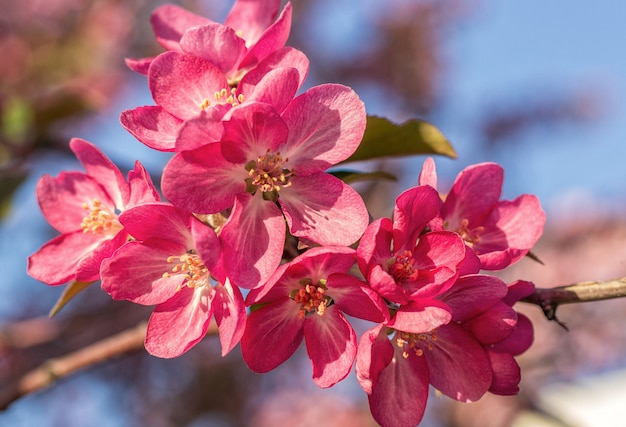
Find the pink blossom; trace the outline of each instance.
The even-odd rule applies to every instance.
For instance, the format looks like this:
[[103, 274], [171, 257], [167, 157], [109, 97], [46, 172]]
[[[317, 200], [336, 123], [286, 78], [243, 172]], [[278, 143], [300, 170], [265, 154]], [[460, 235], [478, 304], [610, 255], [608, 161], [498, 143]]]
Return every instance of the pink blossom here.
[[[532, 195], [522, 195], [511, 201], [500, 201], [503, 178], [503, 168], [496, 163], [482, 163], [465, 168], [457, 177], [441, 209], [440, 218], [428, 225], [434, 229], [445, 229], [457, 232], [473, 250], [481, 261], [481, 268], [488, 270], [500, 270], [523, 258], [537, 242], [542, 233], [546, 218], [537, 198]], [[420, 183], [436, 186], [436, 173], [433, 160], [427, 159], [420, 178]]]
[[173, 204], [198, 214], [209, 214], [230, 210], [230, 215], [220, 234], [224, 249], [224, 258], [229, 277], [239, 286], [253, 289], [266, 281], [280, 263], [285, 239], [285, 221], [291, 234], [324, 245], [350, 245], [360, 238], [369, 220], [366, 208], [358, 192], [324, 171], [353, 153], [360, 142], [365, 128], [365, 112], [363, 104], [352, 90], [343, 86], [328, 84], [315, 87], [294, 99], [280, 116], [270, 105], [255, 102], [234, 109], [231, 119], [224, 123], [224, 133], [221, 142], [178, 153], [173, 157], [164, 170], [162, 186], [164, 193]]
[[270, 58], [245, 75], [236, 87], [232, 87], [227, 78], [214, 64], [205, 59], [190, 54], [175, 52], [165, 52], [152, 61], [148, 75], [150, 91], [157, 105], [140, 107], [122, 112], [120, 120], [123, 126], [138, 139], [149, 147], [163, 151], [179, 151], [190, 148], [189, 143], [181, 145], [178, 140], [180, 131], [186, 134], [181, 137], [183, 141], [188, 141], [193, 133], [193, 148], [220, 140], [223, 130], [221, 122], [230, 118], [229, 112], [234, 108], [249, 102], [261, 102], [271, 104], [280, 114], [293, 99], [302, 81], [302, 74], [308, 70], [308, 62], [303, 55], [299, 56], [295, 51], [288, 57], [301, 68], [299, 69], [269, 62]]
[[167, 204], [146, 204], [126, 211], [118, 219], [135, 239], [120, 248], [102, 264], [102, 288], [117, 300], [122, 299], [145, 305], [156, 305], [148, 324], [145, 346], [150, 353], [156, 356], [169, 358], [179, 356], [188, 350], [205, 336], [211, 317], [215, 316], [222, 345], [222, 354], [228, 353], [239, 341], [245, 325], [245, 308], [240, 291], [225, 277], [221, 259], [221, 250], [218, 238], [213, 230], [189, 213]]
[[437, 297], [448, 316], [433, 317], [427, 310], [414, 310], [413, 318], [425, 317], [424, 329], [399, 329], [380, 324], [364, 334], [359, 343], [356, 366], [359, 382], [368, 395], [371, 410], [374, 417], [382, 426], [413, 426], [419, 423], [423, 415], [428, 395], [429, 384], [451, 398], [464, 402], [476, 401], [495, 384], [496, 371], [501, 379], [516, 372], [514, 367], [499, 362], [497, 355], [493, 359], [487, 347], [502, 341], [511, 335], [517, 320], [515, 311], [501, 301], [507, 291], [506, 285], [497, 277], [481, 275], [467, 275], [458, 279], [453, 286]]
[[264, 286], [251, 291], [247, 298], [247, 304], [260, 306], [250, 313], [241, 342], [243, 359], [253, 371], [261, 373], [269, 371], [280, 365], [294, 353], [304, 338], [313, 369], [313, 380], [321, 387], [329, 387], [345, 378], [351, 369], [356, 352], [356, 335], [343, 313], [359, 318], [379, 322], [386, 320], [387, 310], [381, 298], [369, 289], [366, 284], [348, 273], [357, 258], [353, 249], [342, 247], [315, 247], [280, 267]]
[[118, 215], [131, 207], [144, 203], [159, 201], [159, 196], [148, 174], [140, 163], [136, 162], [133, 170], [128, 173], [128, 183], [118, 168], [94, 145], [86, 141], [75, 138], [70, 141], [70, 147], [87, 172], [61, 172], [57, 178], [47, 175], [41, 177], [36, 188], [38, 202], [45, 219], [62, 234], [45, 244], [28, 259], [28, 274], [37, 279], [50, 285], [60, 285], [72, 280], [87, 282], [99, 280], [100, 263], [128, 240], [128, 234], [118, 219]]
[[[156, 9], [151, 16], [152, 27], [160, 44], [169, 51], [184, 52], [205, 59], [216, 66], [227, 78], [231, 85], [237, 85], [244, 74], [270, 56], [274, 55], [273, 62], [290, 53], [284, 47], [289, 35], [291, 24], [292, 8], [289, 1], [277, 19], [281, 0], [238, 0], [234, 4], [223, 25], [197, 15], [175, 5], [167, 4]], [[126, 62], [134, 71], [147, 74], [153, 58], [146, 58], [138, 60], [130, 59]]]

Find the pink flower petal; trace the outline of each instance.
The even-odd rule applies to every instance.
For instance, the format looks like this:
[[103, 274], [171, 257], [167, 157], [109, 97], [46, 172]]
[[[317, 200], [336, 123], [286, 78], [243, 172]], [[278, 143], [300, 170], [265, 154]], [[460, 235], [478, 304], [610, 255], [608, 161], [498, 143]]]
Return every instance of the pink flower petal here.
[[360, 143], [365, 130], [366, 116], [364, 105], [353, 90], [347, 87], [335, 84], [324, 84], [310, 89], [293, 100], [282, 115], [290, 130], [288, 145], [289, 149], [284, 155], [293, 161], [297, 166], [297, 173], [301, 176], [324, 170], [337, 163], [349, 157], [356, 149]]
[[[249, 49], [247, 54], [241, 62], [238, 68], [249, 68], [259, 63], [273, 52], [283, 47], [287, 41], [290, 32], [292, 16], [292, 8], [290, 3], [288, 2], [278, 18], [273, 24], [266, 28], [264, 32], [256, 39], [258, 31], [251, 34], [247, 34], [245, 29], [243, 36], [246, 41], [246, 45]], [[250, 26], [247, 24], [248, 30]], [[256, 28], [260, 29], [260, 25]]]
[[75, 278], [76, 271], [80, 260], [100, 245], [105, 237], [101, 235], [78, 231], [71, 233], [66, 233], [56, 237], [45, 244], [36, 252], [28, 258], [28, 274], [32, 277], [49, 285], [61, 285]]
[[156, 357], [171, 358], [180, 356], [205, 337], [211, 317], [209, 288], [205, 287], [194, 289], [184, 286], [181, 290], [165, 303], [157, 305], [149, 320], [146, 336], [145, 345], [146, 350]]
[[240, 82], [240, 86], [251, 85], [255, 85], [270, 71], [277, 68], [295, 68], [298, 72], [299, 78], [297, 88], [301, 87], [308, 73], [310, 63], [306, 55], [302, 52], [290, 46], [286, 46], [277, 50], [267, 57], [254, 68], [246, 73]]
[[120, 119], [122, 126], [136, 138], [149, 147], [161, 151], [174, 151], [176, 140], [183, 121], [167, 112], [160, 106], [148, 106], [146, 107], [140, 107], [122, 112]]
[[487, 351], [492, 368], [493, 375], [492, 379], [492, 383], [489, 389], [490, 392], [499, 395], [514, 395], [518, 393], [519, 389], [518, 385], [521, 379], [521, 375], [520, 368], [512, 355], [505, 353], [499, 353], [491, 351]]
[[185, 53], [207, 60], [225, 74], [236, 68], [245, 55], [247, 50], [243, 39], [237, 35], [233, 29], [221, 24], [213, 23], [190, 28], [185, 32], [180, 40], [180, 46]]
[[527, 350], [532, 345], [534, 338], [533, 326], [530, 320], [524, 315], [520, 313], [517, 313], [517, 322], [512, 334], [510, 335], [504, 340], [491, 346], [492, 351], [509, 353], [515, 356], [520, 354]]
[[297, 69], [293, 68], [275, 68], [267, 71], [257, 82], [251, 80], [256, 77], [251, 71], [245, 75], [237, 88], [243, 96], [246, 102], [259, 102], [268, 104], [273, 106], [278, 113], [282, 112], [290, 103], [293, 99], [299, 87], [299, 74]]
[[430, 381], [433, 386], [449, 397], [462, 402], [469, 402], [478, 400], [491, 387], [492, 377], [491, 365], [486, 353], [482, 346], [464, 330], [453, 322], [436, 329], [437, 340], [419, 341], [416, 345], [422, 349], [430, 372]]
[[372, 268], [377, 265], [382, 265], [386, 266], [388, 261], [392, 259], [391, 245], [392, 237], [392, 223], [390, 219], [386, 218], [380, 218], [372, 222], [366, 229], [360, 241], [357, 251], [357, 260], [359, 268], [364, 277], [368, 278]]
[[142, 243], [136, 241], [130, 242], [118, 249], [112, 257], [103, 261], [101, 270], [102, 276], [102, 289], [111, 295], [114, 300], [128, 300], [138, 304], [147, 305], [154, 305], [164, 303], [174, 296], [184, 281], [184, 274], [174, 274], [164, 279], [163, 274], [172, 270], [173, 264], [167, 261], [168, 257], [174, 255], [183, 255], [188, 248], [153, 239]]
[[289, 297], [285, 297], [251, 312], [248, 316], [245, 331], [241, 339], [241, 348], [244, 361], [251, 370], [258, 373], [269, 372], [287, 360], [298, 348], [304, 336], [303, 329], [304, 319], [299, 318], [298, 314], [300, 307], [292, 301]]
[[407, 304], [400, 307], [394, 316], [387, 325], [401, 331], [412, 333], [423, 333], [431, 331], [441, 326], [449, 323], [452, 317], [449, 308], [444, 304], [435, 300], [423, 300], [419, 301], [412, 301]]
[[224, 88], [230, 88], [222, 72], [209, 62], [199, 57], [175, 52], [165, 52], [157, 57], [150, 66], [149, 75], [149, 82], [150, 90], [156, 103], [162, 107], [168, 112], [180, 119], [186, 120], [197, 116], [202, 110], [207, 101], [215, 103], [215, 93]]
[[114, 236], [107, 239], [102, 240], [100, 244], [91, 251], [85, 254], [80, 260], [76, 269], [75, 281], [88, 282], [95, 281], [100, 279], [100, 273], [101, 263], [106, 259], [110, 257], [114, 252], [128, 241], [128, 234], [126, 231], [122, 230]]
[[50, 225], [62, 233], [71, 232], [82, 229], [81, 224], [84, 218], [89, 215], [89, 210], [84, 208], [85, 203], [90, 208], [95, 200], [101, 201], [102, 205], [112, 211], [116, 210], [115, 205], [103, 187], [93, 178], [81, 172], [61, 172], [56, 179], [46, 174], [40, 178], [36, 186], [36, 194], [41, 211]]
[[394, 349], [387, 337], [388, 328], [381, 324], [379, 324], [363, 334], [359, 340], [356, 363], [356, 372], [359, 383], [367, 395], [372, 393], [374, 384], [378, 381], [378, 376], [383, 369], [392, 361], [394, 354]]
[[192, 219], [194, 219], [190, 213], [166, 203], [154, 203], [136, 206], [127, 210], [120, 215], [120, 221], [129, 233], [138, 240], [144, 240], [156, 237], [178, 245], [183, 248], [183, 252], [194, 247], [193, 241], [188, 227]]
[[234, 284], [241, 287], [249, 289], [260, 286], [265, 283], [278, 267], [282, 256], [285, 239], [285, 227], [284, 220], [279, 208], [273, 203], [245, 193], [237, 196], [233, 209], [227, 222], [222, 229], [220, 236], [223, 246], [223, 255], [227, 273]]
[[136, 72], [147, 76], [149, 71], [149, 67], [155, 57], [149, 57], [147, 58], [125, 58], [125, 62], [128, 67], [132, 70]]
[[180, 51], [179, 43], [182, 36], [187, 29], [195, 26], [207, 24], [213, 22], [208, 19], [195, 14], [179, 6], [171, 4], [167, 4], [157, 8], [152, 14], [150, 20], [151, 24], [159, 42], [165, 49]]
[[394, 254], [403, 249], [412, 250], [415, 246], [417, 240], [427, 224], [431, 220], [438, 214], [442, 203], [436, 190], [428, 186], [418, 186], [405, 191], [397, 197], [393, 217], [393, 226]]
[[311, 175], [294, 177], [291, 181], [292, 185], [280, 194], [279, 201], [284, 213], [292, 235], [309, 239], [323, 245], [349, 245], [355, 242], [361, 237], [369, 222], [369, 215], [362, 199], [356, 191], [334, 176], [322, 172]]
[[388, 320], [388, 310], [383, 299], [366, 284], [352, 275], [339, 273], [335, 273], [328, 276], [328, 290], [327, 294], [332, 297], [334, 302], [342, 311], [351, 316], [379, 323], [384, 322]]
[[124, 206], [124, 202], [128, 200], [128, 196], [129, 190], [127, 182], [117, 166], [94, 145], [84, 140], [77, 138], [73, 138], [70, 142], [70, 147], [78, 159], [84, 167], [88, 175], [92, 177], [102, 185], [107, 193], [114, 203], [116, 207], [120, 209]]
[[219, 142], [222, 137], [224, 127], [223, 126], [222, 119], [230, 107], [225, 105], [219, 105], [214, 108], [210, 108], [201, 112], [197, 117], [184, 122], [179, 131], [175, 143], [175, 151], [183, 151], [196, 149], [212, 143]]
[[437, 190], [437, 182], [436, 167], [433, 158], [427, 157], [424, 162], [420, 173], [418, 182], [420, 186], [423, 185], [428, 185]]
[[246, 323], [246, 313], [242, 295], [240, 290], [227, 281], [224, 285], [217, 285], [212, 303], [212, 308], [218, 327], [220, 340], [222, 348], [222, 356], [224, 356], [234, 348], [239, 342], [244, 332]]
[[463, 321], [469, 319], [478, 315], [489, 309], [506, 295], [507, 290], [506, 286], [502, 280], [494, 276], [488, 275], [471, 275], [458, 278], [453, 286], [438, 298], [446, 303], [452, 310], [454, 321]]
[[143, 166], [137, 160], [133, 170], [129, 171], [128, 176], [128, 183], [130, 190], [129, 198], [125, 202], [126, 209], [140, 204], [156, 202], [160, 201], [160, 196], [154, 185], [150, 176]]
[[254, 45], [263, 33], [275, 20], [280, 7], [280, 0], [265, 0], [261, 1], [257, 0], [237, 0], [234, 4], [223, 24], [240, 33], [242, 38], [246, 40], [246, 45], [250, 46]]
[[472, 319], [465, 325], [482, 345], [488, 345], [495, 344], [504, 340], [512, 334], [517, 322], [517, 314], [511, 307], [501, 302], [493, 306], [488, 310]]
[[307, 351], [313, 366], [313, 380], [319, 387], [326, 388], [332, 386], [346, 377], [350, 371], [356, 354], [356, 335], [350, 324], [338, 309], [330, 307], [322, 316], [315, 314], [309, 316], [304, 323], [304, 334]]
[[233, 206], [235, 195], [246, 191], [245, 179], [249, 176], [243, 164], [234, 164], [225, 160], [221, 153], [220, 144], [209, 144], [201, 148], [176, 154], [168, 163], [164, 169], [162, 179], [162, 190], [166, 197], [174, 204], [192, 212], [203, 214], [217, 213]]
[[381, 265], [375, 265], [370, 271], [367, 279], [371, 287], [384, 298], [396, 304], [406, 304], [409, 300], [409, 298], [403, 287], [398, 285], [394, 278], [389, 273], [383, 269]]

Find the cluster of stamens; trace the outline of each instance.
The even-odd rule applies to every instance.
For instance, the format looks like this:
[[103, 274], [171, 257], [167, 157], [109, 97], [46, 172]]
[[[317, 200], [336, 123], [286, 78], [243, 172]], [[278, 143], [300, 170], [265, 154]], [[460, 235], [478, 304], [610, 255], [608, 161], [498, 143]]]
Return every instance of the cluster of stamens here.
[[250, 178], [247, 181], [253, 191], [259, 190], [263, 193], [279, 192], [282, 187], [289, 187], [291, 184], [290, 179], [293, 175], [292, 170], [283, 168], [283, 164], [288, 162], [288, 158], [283, 159], [279, 152], [273, 153], [268, 149], [264, 155], [258, 157], [256, 161], [250, 161], [245, 167]]
[[480, 234], [484, 231], [484, 227], [480, 226], [473, 229], [469, 228], [469, 219], [462, 219], [457, 229], [455, 230], [472, 249], [474, 245], [480, 242]]
[[396, 281], [400, 281], [405, 280], [414, 281], [418, 278], [419, 273], [418, 269], [414, 267], [414, 261], [412, 251], [406, 250], [400, 254], [396, 256], [395, 261], [390, 267], [389, 272]]
[[162, 278], [169, 278], [173, 274], [183, 274], [185, 280], [181, 286], [186, 286], [190, 288], [197, 288], [203, 286], [207, 283], [209, 272], [198, 255], [192, 251], [191, 251], [180, 256], [170, 256], [166, 259], [168, 263], [175, 263], [174, 267], [168, 272], [163, 273]]
[[432, 350], [434, 347], [432, 342], [437, 341], [436, 329], [432, 331], [424, 333], [412, 333], [397, 331], [396, 336], [396, 345], [403, 350], [402, 355], [405, 359], [409, 357], [411, 351], [417, 356], [423, 356], [424, 352], [422, 348], [416, 344], [422, 343], [423, 347], [425, 345], [428, 350]]
[[[236, 88], [233, 88], [228, 89], [224, 88], [214, 93], [214, 100], [215, 104], [229, 104], [234, 107], [239, 105], [244, 102], [245, 98], [243, 94], [236, 95]], [[203, 102], [201, 103], [200, 107], [203, 111], [212, 105], [210, 98], [205, 98]]]
[[326, 279], [320, 279], [318, 283], [314, 285], [310, 278], [300, 279], [301, 288], [293, 291], [290, 296], [297, 303], [301, 305], [298, 315], [302, 320], [308, 313], [315, 313], [320, 316], [323, 316], [327, 307], [333, 303], [332, 298], [326, 295]]
[[108, 232], [111, 230], [116, 231], [121, 229], [122, 227], [117, 218], [116, 214], [110, 210], [107, 206], [103, 205], [101, 201], [95, 199], [92, 203], [92, 207], [90, 207], [88, 203], [83, 203], [81, 207], [89, 213], [84, 217], [81, 223], [81, 227], [84, 233], [89, 233], [100, 234]]

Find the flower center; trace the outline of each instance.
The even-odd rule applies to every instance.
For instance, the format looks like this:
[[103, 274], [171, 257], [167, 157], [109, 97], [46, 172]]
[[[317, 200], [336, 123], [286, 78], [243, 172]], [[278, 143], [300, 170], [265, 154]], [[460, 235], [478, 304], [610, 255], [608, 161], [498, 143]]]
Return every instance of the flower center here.
[[475, 244], [480, 243], [480, 234], [484, 231], [484, 227], [480, 226], [472, 229], [469, 226], [469, 219], [463, 219], [457, 229], [455, 230], [472, 249]]
[[391, 265], [389, 271], [393, 278], [398, 282], [406, 280], [415, 281], [418, 277], [419, 273], [418, 269], [414, 265], [414, 260], [412, 256], [412, 251], [406, 250], [400, 254], [396, 256], [395, 261]]
[[208, 270], [198, 255], [192, 250], [180, 256], [170, 256], [166, 259], [168, 263], [174, 263], [173, 268], [168, 272], [163, 273], [162, 278], [169, 278], [173, 274], [183, 274], [185, 281], [180, 285], [179, 291], [184, 286], [191, 288], [196, 288], [201, 287], [209, 283], [210, 275]]
[[[244, 102], [244, 95], [242, 94], [237, 95], [235, 87], [228, 89], [224, 88], [214, 93], [213, 101], [215, 105], [224, 104], [229, 104], [235, 107], [239, 105]], [[203, 102], [200, 104], [200, 108], [204, 110], [213, 105], [209, 98], [205, 98]]]
[[88, 203], [83, 203], [82, 208], [88, 212], [81, 222], [81, 226], [83, 233], [104, 234], [104, 233], [117, 234], [123, 227], [118, 220], [118, 215], [107, 206], [102, 204], [98, 199], [94, 199], [90, 207]]
[[333, 304], [333, 301], [331, 297], [325, 294], [326, 290], [326, 280], [321, 278], [316, 285], [310, 278], [300, 279], [300, 284], [302, 287], [291, 292], [290, 296], [296, 303], [300, 304], [300, 308], [298, 316], [302, 319], [309, 313], [315, 313], [320, 316], [323, 316], [327, 307]]
[[400, 331], [396, 331], [396, 345], [403, 350], [403, 358], [407, 359], [412, 351], [417, 356], [423, 356], [424, 352], [421, 347], [425, 346], [429, 350], [433, 350], [433, 342], [437, 341], [437, 331], [435, 328], [433, 331], [422, 333], [412, 333]]
[[249, 178], [246, 179], [247, 187], [247, 191], [254, 195], [258, 191], [262, 191], [264, 199], [275, 201], [278, 199], [278, 194], [281, 189], [291, 185], [290, 178], [294, 175], [292, 170], [283, 167], [284, 163], [288, 163], [288, 158], [283, 159], [279, 152], [274, 153], [268, 149], [264, 155], [258, 157], [256, 161], [251, 161], [246, 164], [245, 168], [248, 172]]

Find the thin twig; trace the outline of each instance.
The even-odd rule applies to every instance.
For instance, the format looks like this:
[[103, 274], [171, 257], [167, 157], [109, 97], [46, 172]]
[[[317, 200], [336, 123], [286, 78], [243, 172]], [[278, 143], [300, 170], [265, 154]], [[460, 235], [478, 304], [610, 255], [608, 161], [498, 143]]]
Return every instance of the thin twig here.
[[607, 281], [584, 282], [552, 288], [538, 288], [529, 296], [521, 300], [522, 301], [540, 306], [548, 320], [556, 321], [558, 324], [567, 329], [566, 325], [557, 318], [556, 311], [559, 305], [583, 302], [587, 302], [598, 301], [617, 298], [626, 297], [626, 277]]

